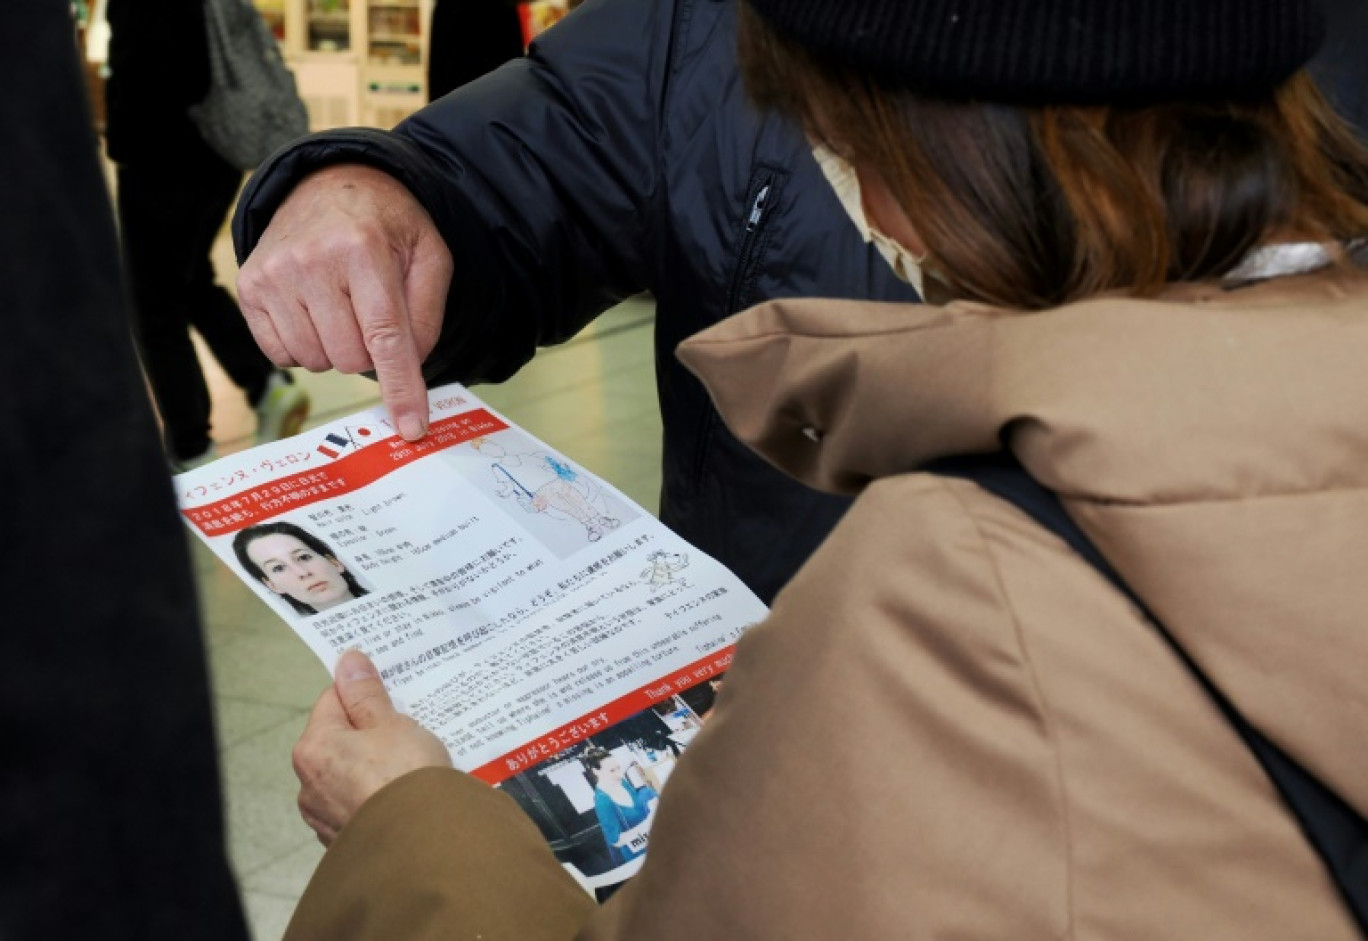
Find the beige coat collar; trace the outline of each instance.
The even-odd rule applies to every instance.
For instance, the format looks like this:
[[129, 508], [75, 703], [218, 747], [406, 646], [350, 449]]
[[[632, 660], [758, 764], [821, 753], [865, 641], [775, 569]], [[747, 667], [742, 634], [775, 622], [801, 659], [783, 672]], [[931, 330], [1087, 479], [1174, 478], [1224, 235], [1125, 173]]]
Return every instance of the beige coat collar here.
[[1368, 277], [1341, 272], [1283, 279], [1231, 290], [1210, 286], [1180, 286], [1158, 301], [1107, 297], [1031, 315], [960, 302], [943, 308], [817, 299], [772, 301], [714, 326], [680, 345], [679, 356], [705, 383], [732, 430], [780, 468], [817, 488], [853, 494], [874, 478], [905, 472], [946, 454], [996, 450], [1005, 439], [1043, 482], [1063, 492], [1126, 502], [1171, 502], [1246, 491], [1319, 486], [1328, 474], [1357, 474], [1368, 432], [1368, 373], [1362, 347], [1368, 332]]

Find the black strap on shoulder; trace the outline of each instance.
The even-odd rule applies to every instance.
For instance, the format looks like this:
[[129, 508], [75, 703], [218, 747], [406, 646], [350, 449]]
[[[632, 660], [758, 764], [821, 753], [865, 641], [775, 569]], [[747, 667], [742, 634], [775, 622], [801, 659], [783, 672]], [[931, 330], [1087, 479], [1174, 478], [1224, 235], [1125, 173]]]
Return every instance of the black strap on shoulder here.
[[1358, 923], [1361, 934], [1368, 938], [1368, 821], [1335, 793], [1252, 727], [1212, 683], [1122, 579], [1072, 519], [1054, 493], [1037, 482], [1011, 455], [1001, 454], [945, 458], [924, 468], [925, 472], [970, 480], [1026, 513], [1041, 526], [1059, 536], [1118, 589], [1145, 615], [1210, 695], [1253, 752], [1326, 865], [1343, 898]]

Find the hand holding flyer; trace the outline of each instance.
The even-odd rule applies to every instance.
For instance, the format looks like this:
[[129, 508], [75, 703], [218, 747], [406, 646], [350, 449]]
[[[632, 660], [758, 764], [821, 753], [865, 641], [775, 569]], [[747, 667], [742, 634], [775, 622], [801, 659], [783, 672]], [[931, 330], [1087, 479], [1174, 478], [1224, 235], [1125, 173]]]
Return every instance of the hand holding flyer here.
[[306, 728], [294, 751], [293, 762], [301, 787], [298, 804], [301, 815], [324, 845], [329, 845], [362, 804], [385, 785], [412, 771], [430, 767], [451, 767], [446, 747], [437, 737], [395, 709], [372, 663], [357, 650], [345, 651], [338, 661], [334, 684], [326, 689], [315, 705]]
[[701, 725], [737, 637], [766, 614], [763, 604], [730, 572], [680, 539], [617, 490], [491, 410], [461, 386], [430, 391], [430, 432], [423, 440], [404, 441], [379, 407], [290, 439], [242, 452], [175, 478], [184, 518], [206, 544], [284, 618], [331, 670], [342, 651], [356, 646], [371, 658], [396, 704], [444, 742], [455, 766], [507, 791], [532, 815], [562, 859], [591, 885], [615, 883], [639, 866], [640, 856], [610, 845], [602, 831], [628, 832], [645, 822], [674, 761]]

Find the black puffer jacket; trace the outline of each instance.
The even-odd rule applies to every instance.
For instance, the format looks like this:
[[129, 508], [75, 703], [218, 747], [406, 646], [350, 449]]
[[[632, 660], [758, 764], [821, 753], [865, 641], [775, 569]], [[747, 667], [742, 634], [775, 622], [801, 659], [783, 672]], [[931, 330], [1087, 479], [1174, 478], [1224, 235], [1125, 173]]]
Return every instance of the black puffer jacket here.
[[431, 105], [390, 133], [356, 128], [314, 135], [274, 158], [252, 178], [233, 224], [239, 259], [245, 258], [291, 185], [312, 168], [345, 160], [375, 164], [403, 180], [433, 215], [457, 262], [442, 339], [426, 366], [429, 380], [498, 381], [514, 373], [542, 345], [564, 341], [616, 300], [649, 289], [657, 298], [656, 361], [665, 440], [661, 519], [694, 544], [727, 564], [767, 601], [809, 555], [845, 509], [845, 501], [806, 489], [755, 457], [722, 427], [702, 387], [677, 364], [672, 351], [682, 339], [758, 301], [785, 296], [848, 296], [912, 301], [916, 296], [860, 238], [823, 180], [801, 132], [775, 118], [762, 118], [747, 104], [734, 63], [735, 3], [730, 0], [591, 0], [535, 42], [529, 55]]
[[1368, 141], [1368, 57], [1363, 56], [1361, 51], [1368, 38], [1368, 2], [1364, 0], [1320, 0], [1328, 22], [1327, 38], [1319, 54], [1310, 66], [1310, 71], [1338, 113], [1354, 126], [1362, 139]]

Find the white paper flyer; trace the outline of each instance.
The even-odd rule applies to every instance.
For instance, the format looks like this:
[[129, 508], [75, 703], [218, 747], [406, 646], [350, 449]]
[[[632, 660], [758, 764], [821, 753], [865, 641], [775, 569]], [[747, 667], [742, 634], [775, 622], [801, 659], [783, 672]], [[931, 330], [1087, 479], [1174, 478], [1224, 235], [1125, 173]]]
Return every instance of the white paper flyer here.
[[174, 478], [183, 517], [204, 542], [298, 633], [330, 670], [341, 651], [356, 646], [372, 657], [392, 694], [413, 717], [444, 740], [457, 767], [508, 791], [536, 821], [561, 860], [593, 887], [618, 882], [639, 867], [658, 793], [680, 752], [701, 726], [738, 636], [767, 613], [763, 605], [732, 573], [679, 538], [613, 487], [507, 421], [460, 385], [430, 391], [430, 434], [418, 443], [400, 439], [381, 406], [291, 438], [230, 456]]

